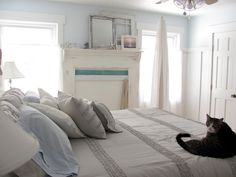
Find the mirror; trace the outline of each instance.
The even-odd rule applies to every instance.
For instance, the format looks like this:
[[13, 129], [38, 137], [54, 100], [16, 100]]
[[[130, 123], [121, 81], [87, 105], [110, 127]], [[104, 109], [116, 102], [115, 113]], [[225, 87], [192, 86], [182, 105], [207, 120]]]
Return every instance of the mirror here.
[[121, 36], [124, 35], [132, 35], [133, 33], [133, 27], [131, 18], [127, 18], [113, 17], [106, 16], [92, 15], [89, 22], [90, 23], [89, 28], [90, 26], [89, 41], [89, 47], [92, 48], [116, 49], [120, 47], [121, 43]]
[[113, 35], [112, 18], [103, 17], [93, 16], [92, 15], [91, 24], [91, 40], [90, 45], [91, 43], [91, 48], [106, 48], [110, 47], [114, 44]]

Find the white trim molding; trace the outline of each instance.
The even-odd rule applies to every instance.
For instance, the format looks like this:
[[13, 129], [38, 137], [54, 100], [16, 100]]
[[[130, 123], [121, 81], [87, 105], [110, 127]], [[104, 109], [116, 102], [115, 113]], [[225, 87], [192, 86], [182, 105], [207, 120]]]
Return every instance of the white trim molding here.
[[0, 11], [0, 24], [9, 24], [9, 22], [21, 23], [30, 22], [31, 24], [35, 23], [35, 25], [39, 24], [43, 24], [47, 25], [51, 23], [51, 24], [55, 24], [57, 27], [58, 43], [59, 45], [63, 44], [63, 29], [65, 22], [65, 16], [61, 15], [44, 14], [38, 13], [24, 12]]

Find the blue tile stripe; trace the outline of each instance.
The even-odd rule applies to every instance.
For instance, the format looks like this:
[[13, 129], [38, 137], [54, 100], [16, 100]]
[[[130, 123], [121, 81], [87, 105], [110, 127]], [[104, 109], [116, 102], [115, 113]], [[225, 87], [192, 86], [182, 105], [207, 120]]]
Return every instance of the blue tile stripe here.
[[128, 70], [87, 70], [75, 69], [75, 75], [117, 75], [128, 76]]

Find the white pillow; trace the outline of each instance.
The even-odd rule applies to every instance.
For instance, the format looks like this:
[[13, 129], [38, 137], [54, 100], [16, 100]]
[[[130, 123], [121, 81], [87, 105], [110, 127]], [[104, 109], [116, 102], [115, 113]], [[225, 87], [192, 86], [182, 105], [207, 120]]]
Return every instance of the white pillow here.
[[38, 90], [40, 97], [40, 103], [48, 105], [54, 107], [58, 109], [58, 104], [56, 98], [55, 98], [47, 92], [44, 90], [40, 88], [38, 88]]
[[27, 91], [25, 94], [24, 98], [23, 96], [23, 101], [26, 102], [40, 103], [40, 98], [38, 94], [39, 93], [37, 93], [33, 91]]
[[77, 99], [65, 93], [59, 91], [58, 94], [58, 102], [59, 108], [71, 117], [79, 128], [84, 133], [88, 136], [96, 138], [100, 138], [105, 139], [106, 135], [105, 131], [101, 122], [94, 111], [93, 110], [91, 106], [86, 103], [81, 99]]
[[79, 129], [71, 118], [70, 116], [59, 110], [53, 107], [47, 105], [36, 103], [28, 103], [29, 106], [33, 107], [41, 112], [48, 117], [58, 125], [61, 129], [65, 131], [69, 138], [82, 138], [86, 136], [79, 130]]
[[94, 111], [97, 115], [101, 121], [106, 131], [107, 131], [118, 133], [123, 131], [117, 126], [116, 125], [115, 119], [113, 117], [111, 113], [105, 104], [96, 102], [92, 102], [91, 104], [93, 108]]

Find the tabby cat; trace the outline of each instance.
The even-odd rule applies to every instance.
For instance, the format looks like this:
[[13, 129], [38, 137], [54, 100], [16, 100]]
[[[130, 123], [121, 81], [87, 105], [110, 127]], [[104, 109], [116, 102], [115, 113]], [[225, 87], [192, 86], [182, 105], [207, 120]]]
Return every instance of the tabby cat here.
[[236, 135], [231, 129], [224, 121], [223, 123], [223, 119], [224, 118], [220, 119], [213, 118], [208, 115], [207, 114], [207, 119], [206, 123], [207, 129], [207, 133], [205, 137], [199, 140], [195, 139], [184, 141], [180, 138], [185, 137], [191, 137], [191, 135], [187, 133], [179, 133], [176, 137], [176, 139], [178, 143], [182, 148], [191, 153], [196, 155], [212, 157], [217, 158], [227, 158], [236, 155]]

